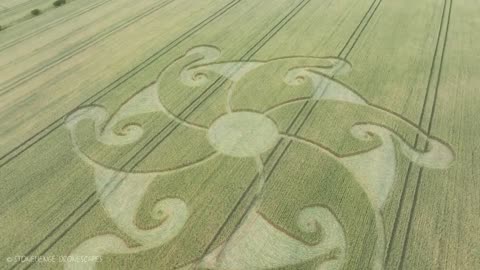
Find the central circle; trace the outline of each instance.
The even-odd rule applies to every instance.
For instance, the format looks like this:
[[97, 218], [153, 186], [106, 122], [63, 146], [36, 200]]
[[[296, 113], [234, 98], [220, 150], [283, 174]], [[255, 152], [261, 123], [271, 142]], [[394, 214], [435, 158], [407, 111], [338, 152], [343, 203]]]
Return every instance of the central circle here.
[[251, 112], [236, 112], [222, 116], [216, 120], [208, 130], [208, 138], [212, 146], [222, 153], [230, 156], [239, 157], [254, 157], [272, 148], [277, 141], [279, 136], [277, 128], [274, 122], [269, 118], [262, 114]]

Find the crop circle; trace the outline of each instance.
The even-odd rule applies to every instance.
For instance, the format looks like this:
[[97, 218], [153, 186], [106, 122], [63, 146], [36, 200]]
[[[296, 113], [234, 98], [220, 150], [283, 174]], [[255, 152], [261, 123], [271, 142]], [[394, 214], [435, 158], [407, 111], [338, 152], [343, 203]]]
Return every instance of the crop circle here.
[[255, 157], [273, 147], [277, 141], [279, 136], [276, 124], [269, 118], [262, 114], [251, 112], [237, 112], [220, 116], [211, 126], [208, 131], [208, 138], [212, 146], [220, 152], [228, 156], [241, 157]]

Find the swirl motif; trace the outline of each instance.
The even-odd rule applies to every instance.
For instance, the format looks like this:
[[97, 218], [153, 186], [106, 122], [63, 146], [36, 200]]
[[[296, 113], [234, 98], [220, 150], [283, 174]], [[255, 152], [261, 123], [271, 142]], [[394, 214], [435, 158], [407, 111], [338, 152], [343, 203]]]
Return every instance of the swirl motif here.
[[[277, 223], [278, 218], [264, 212], [269, 190], [266, 181], [265, 161], [261, 156], [271, 150], [282, 140], [288, 140], [342, 167], [346, 175], [350, 175], [363, 190], [375, 215], [377, 238], [373, 269], [383, 269], [384, 235], [382, 209], [391, 190], [396, 175], [397, 151], [418, 165], [438, 169], [447, 168], [454, 160], [454, 153], [445, 143], [429, 136], [409, 121], [387, 110], [372, 104], [333, 77], [350, 71], [351, 65], [342, 59], [313, 57], [287, 57], [262, 61], [219, 61], [222, 52], [213, 46], [201, 46], [193, 48], [166, 68], [155, 82], [135, 94], [110, 117], [104, 108], [97, 106], [81, 108], [71, 114], [65, 121], [77, 154], [94, 169], [97, 191], [106, 213], [124, 233], [140, 245], [131, 248], [119, 236], [103, 235], [88, 239], [73, 250], [71, 254], [119, 254], [136, 253], [165, 245], [182, 232], [193, 215], [192, 206], [182, 198], [168, 197], [157, 202], [151, 212], [152, 217], [161, 223], [155, 229], [138, 229], [135, 219], [147, 190], [160, 176], [176, 174], [209, 164], [213, 160], [224, 157], [250, 159], [255, 162], [259, 178], [252, 204], [237, 228], [226, 240], [204, 256], [192, 262], [185, 262], [182, 269], [267, 269], [300, 264], [317, 259], [317, 269], [341, 269], [348, 257], [347, 236], [341, 220], [329, 206], [316, 203], [304, 206], [296, 212], [296, 228]], [[179, 125], [204, 135], [211, 147], [202, 157], [171, 166], [161, 165], [148, 171], [128, 171], [103, 165], [83, 151], [79, 137], [84, 121], [92, 121], [96, 139], [104, 145], [116, 147], [139, 143], [149, 131], [144, 124], [124, 121], [150, 113], [161, 113]], [[349, 127], [350, 136], [364, 149], [344, 153], [325, 144], [318, 138], [307, 138], [278, 124], [282, 115], [308, 101], [335, 106], [338, 111], [350, 107], [381, 114], [400, 123], [428, 142], [429, 148], [426, 152], [417, 151], [407, 143], [403, 136], [382, 122], [354, 122]], [[174, 94], [187, 96], [203, 87], [221, 82], [226, 86], [222, 96], [224, 109], [207, 117], [188, 121], [170, 100], [172, 95], [164, 85], [176, 74], [179, 86]], [[292, 86], [294, 91], [286, 91], [267, 99], [255, 99], [255, 88], [274, 88], [281, 84]], [[66, 265], [67, 269], [92, 269], [96, 264], [73, 264]], [[320, 240], [312, 243], [298, 236], [298, 232], [309, 235], [319, 235]], [[251, 83], [263, 75], [268, 73], [263, 84]]]

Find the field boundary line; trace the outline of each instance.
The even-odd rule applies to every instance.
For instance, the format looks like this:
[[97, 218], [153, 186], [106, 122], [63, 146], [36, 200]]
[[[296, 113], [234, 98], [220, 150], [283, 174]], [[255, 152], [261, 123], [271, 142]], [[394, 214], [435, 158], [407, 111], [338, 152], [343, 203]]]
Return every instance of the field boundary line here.
[[[18, 57], [7, 63], [0, 66], [0, 72], [5, 69], [7, 69], [9, 65], [18, 63], [19, 62], [23, 61], [28, 58], [34, 56], [38, 53], [45, 50], [53, 44], [57, 44], [66, 40], [77, 34], [82, 32], [86, 28], [90, 27], [95, 24], [102, 20], [106, 17], [115, 14], [116, 10], [111, 10], [105, 15], [96, 19], [89, 23], [69, 32], [66, 34], [58, 38], [51, 41], [29, 53], [20, 57]], [[72, 46], [76, 46], [82, 42], [83, 41], [78, 41]], [[108, 0], [106, 1], [110, 1], [112, 0]]]
[[35, 36], [48, 30], [54, 27], [63, 22], [65, 22], [75, 18], [76, 17], [84, 14], [98, 7], [103, 5], [113, 0], [105, 0], [102, 2], [98, 2], [88, 6], [81, 10], [78, 10], [71, 13], [65, 15], [65, 16], [47, 24], [40, 28], [35, 29], [29, 33], [26, 34], [15, 39], [0, 45], [0, 53], [9, 48], [16, 45], [21, 42], [25, 40]]
[[29, 6], [27, 5], [32, 4], [33, 0], [29, 1], [27, 1], [17, 5], [10, 7], [9, 7], [5, 9], [0, 11], [0, 15], [4, 13], [9, 12], [16, 11], [14, 10], [24, 6]]
[[96, 44], [134, 24], [139, 21], [151, 15], [176, 0], [165, 0], [144, 9], [140, 13], [131, 17], [124, 22], [121, 22], [106, 29], [101, 32], [96, 34], [80, 43], [78, 47], [69, 49], [68, 51], [43, 62], [32, 68], [24, 73], [18, 75], [3, 83], [0, 92], [0, 97], [8, 93], [46, 71], [68, 60]]

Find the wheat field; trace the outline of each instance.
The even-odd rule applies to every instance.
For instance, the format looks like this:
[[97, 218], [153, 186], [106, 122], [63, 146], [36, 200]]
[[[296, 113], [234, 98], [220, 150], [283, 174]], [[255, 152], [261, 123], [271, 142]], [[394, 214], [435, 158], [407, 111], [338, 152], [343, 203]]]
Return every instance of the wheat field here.
[[[347, 269], [480, 269], [480, 63], [480, 2], [473, 0], [270, 0], [266, 1], [246, 0], [71, 0], [55, 8], [51, 2], [32, 0], [2, 0], [0, 8], [0, 269], [210, 269], [237, 270], [290, 269], [334, 270]], [[40, 9], [40, 15], [33, 15], [32, 9]]]

